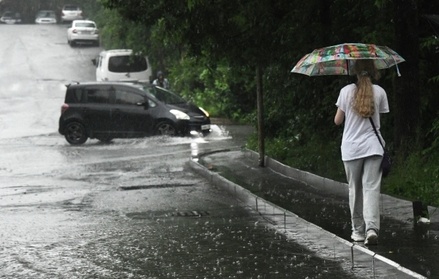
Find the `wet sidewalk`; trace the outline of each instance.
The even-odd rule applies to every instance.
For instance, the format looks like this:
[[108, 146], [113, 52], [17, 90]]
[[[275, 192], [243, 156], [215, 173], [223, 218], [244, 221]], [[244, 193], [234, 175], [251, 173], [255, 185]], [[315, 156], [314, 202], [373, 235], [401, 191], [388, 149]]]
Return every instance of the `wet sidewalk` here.
[[258, 154], [247, 150], [221, 150], [199, 156], [198, 161], [191, 161], [192, 168], [210, 180], [216, 185], [230, 191], [243, 202], [263, 216], [287, 236], [320, 254], [349, 262], [353, 269], [363, 270], [374, 278], [439, 278], [439, 211], [435, 208], [429, 207], [431, 224], [414, 225], [412, 202], [394, 198], [386, 195], [381, 195], [381, 208], [382, 218], [379, 245], [367, 247], [360, 243], [351, 242], [350, 220], [347, 185], [289, 167], [267, 157], [265, 169], [258, 166]]

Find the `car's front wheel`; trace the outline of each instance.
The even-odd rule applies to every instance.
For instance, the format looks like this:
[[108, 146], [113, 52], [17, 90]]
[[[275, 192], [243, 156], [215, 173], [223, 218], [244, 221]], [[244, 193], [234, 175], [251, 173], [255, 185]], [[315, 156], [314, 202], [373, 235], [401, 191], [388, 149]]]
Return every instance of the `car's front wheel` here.
[[75, 145], [80, 145], [86, 142], [88, 137], [87, 132], [84, 125], [82, 123], [74, 121], [67, 124], [65, 128], [65, 138], [70, 144]]
[[174, 125], [171, 123], [167, 121], [160, 121], [155, 127], [155, 135], [160, 135], [175, 136], [177, 133], [177, 131]]

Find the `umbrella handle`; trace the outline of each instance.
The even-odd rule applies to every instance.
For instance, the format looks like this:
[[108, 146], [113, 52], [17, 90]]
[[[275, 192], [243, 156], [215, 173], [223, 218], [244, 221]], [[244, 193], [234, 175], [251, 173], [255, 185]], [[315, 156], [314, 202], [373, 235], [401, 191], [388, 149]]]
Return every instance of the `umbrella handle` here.
[[394, 60], [397, 72], [398, 77], [401, 77], [401, 74], [399, 70], [398, 63], [397, 63], [395, 58], [392, 54], [393, 61]]

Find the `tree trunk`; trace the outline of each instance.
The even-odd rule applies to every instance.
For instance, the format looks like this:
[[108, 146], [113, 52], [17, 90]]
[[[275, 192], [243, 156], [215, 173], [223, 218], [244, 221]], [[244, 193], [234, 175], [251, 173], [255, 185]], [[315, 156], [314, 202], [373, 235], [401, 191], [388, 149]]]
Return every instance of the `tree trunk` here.
[[399, 64], [402, 76], [396, 79], [394, 97], [395, 102], [394, 113], [395, 120], [394, 127], [394, 138], [395, 148], [398, 158], [403, 159], [413, 150], [418, 147], [419, 139], [418, 131], [420, 114], [419, 70], [419, 32], [418, 11], [417, 0], [396, 0], [394, 3], [394, 14], [396, 46], [396, 51], [407, 61]]
[[262, 74], [262, 70], [260, 65], [257, 65], [256, 70], [256, 79], [257, 101], [257, 105], [258, 127], [258, 141], [259, 159], [258, 163], [260, 167], [264, 167], [265, 165], [265, 145], [264, 122], [264, 116], [263, 97]]

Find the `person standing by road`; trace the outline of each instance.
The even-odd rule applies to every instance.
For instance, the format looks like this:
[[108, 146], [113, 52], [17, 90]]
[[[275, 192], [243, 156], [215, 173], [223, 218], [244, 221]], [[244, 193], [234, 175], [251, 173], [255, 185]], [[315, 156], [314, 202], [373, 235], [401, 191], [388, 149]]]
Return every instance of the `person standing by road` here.
[[372, 79], [378, 80], [379, 74], [372, 60], [356, 60], [354, 67], [357, 78], [356, 84], [350, 84], [342, 88], [336, 103], [337, 109], [334, 119], [335, 125], [341, 125], [344, 121], [344, 127], [341, 148], [341, 153], [349, 188], [349, 203], [351, 216], [352, 230], [351, 238], [355, 241], [364, 241], [365, 245], [377, 245], [380, 226], [380, 216], [379, 201], [382, 175], [380, 167], [384, 151], [373, 128], [369, 118], [373, 120], [382, 142], [385, 143], [380, 133], [380, 113], [388, 113], [389, 109], [386, 91], [381, 87], [372, 83]]
[[153, 81], [153, 85], [159, 86], [166, 89], [169, 89], [169, 83], [168, 79], [164, 77], [164, 75], [162, 71], [158, 71], [157, 75], [157, 79], [156, 79]]

